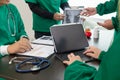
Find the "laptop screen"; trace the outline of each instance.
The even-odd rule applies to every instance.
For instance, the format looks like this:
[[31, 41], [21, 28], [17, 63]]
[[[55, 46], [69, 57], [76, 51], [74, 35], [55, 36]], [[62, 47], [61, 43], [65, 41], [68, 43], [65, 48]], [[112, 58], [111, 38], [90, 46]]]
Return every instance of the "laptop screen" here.
[[61, 53], [68, 52], [76, 50], [85, 49], [83, 48], [88, 47], [88, 42], [84, 32], [83, 26], [80, 24], [76, 24], [72, 23], [74, 24], [67, 24], [55, 25], [50, 28], [51, 35], [52, 35], [55, 48], [56, 53]]

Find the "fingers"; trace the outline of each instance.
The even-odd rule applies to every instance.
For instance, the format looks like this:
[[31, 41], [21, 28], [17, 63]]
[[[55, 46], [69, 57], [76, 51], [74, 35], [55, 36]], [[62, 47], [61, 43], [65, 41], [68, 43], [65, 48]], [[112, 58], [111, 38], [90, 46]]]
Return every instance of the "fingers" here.
[[55, 16], [58, 18], [55, 19], [59, 20], [63, 20], [64, 19], [64, 15], [60, 14], [62, 15]]
[[88, 10], [87, 8], [83, 10], [80, 14], [80, 15], [87, 16], [89, 17], [90, 15], [89, 8]]
[[20, 50], [22, 50], [22, 52], [30, 51], [31, 49], [32, 48], [28, 47], [28, 45], [20, 45]]
[[68, 55], [68, 59], [70, 60], [66, 61], [68, 60], [63, 61], [64, 64], [70, 65], [71, 62], [72, 64], [72, 61], [71, 61], [73, 57], [74, 57], [76, 56], [72, 53]]
[[22, 53], [26, 52], [26, 50], [22, 48], [18, 50], [20, 51], [18, 52]]
[[91, 45], [87, 50], [82, 53], [89, 56], [89, 54], [87, 53], [93, 54], [94, 52], [93, 47]]
[[31, 50], [32, 48], [30, 44], [29, 40], [25, 39], [22, 39], [19, 41], [18, 42], [20, 46], [20, 48], [21, 48], [27, 51]]
[[69, 65], [75, 61], [78, 60], [78, 61], [82, 61], [83, 60], [79, 57], [81, 56], [76, 56], [72, 53], [68, 55], [68, 59], [70, 60], [66, 61], [68, 60], [63, 61], [63, 63]]
[[91, 57], [95, 57], [95, 54], [93, 53], [86, 53], [87, 56]]
[[97, 24], [104, 27], [105, 26], [104, 23], [97, 22]]
[[25, 49], [26, 50], [28, 51], [32, 49], [31, 45], [28, 43], [22, 45]]
[[85, 8], [80, 14], [84, 16], [89, 16], [97, 14], [96, 13], [96, 8], [92, 8], [88, 7], [90, 8]]
[[57, 20], [63, 20], [64, 19], [64, 15], [60, 13], [55, 13], [54, 15], [54, 19]]
[[62, 19], [64, 19], [64, 15], [62, 13], [59, 17], [60, 21]]
[[88, 12], [87, 11], [85, 8], [83, 11], [82, 9], [82, 13], [81, 11], [80, 15], [83, 15]]
[[69, 65], [69, 61], [63, 61], [63, 63]]
[[80, 15], [89, 17], [91, 15], [87, 12], [81, 12]]
[[104, 23], [96, 23], [99, 25], [109, 30], [113, 29], [114, 27], [111, 20], [109, 19], [107, 20], [105, 20]]
[[103, 27], [107, 29], [109, 29], [110, 25], [108, 25], [109, 23], [108, 24], [104, 23], [106, 22], [102, 23], [97, 22], [98, 25]]
[[91, 57], [98, 59], [99, 56], [101, 52], [101, 50], [93, 46], [91, 46], [82, 54], [84, 54]]
[[95, 52], [89, 49], [87, 50], [82, 54], [84, 54], [90, 57], [96, 58], [96, 56]]
[[91, 53], [95, 53], [89, 49], [84, 52], [82, 53], [84, 54]]
[[90, 57], [94, 57], [95, 53], [94, 55], [94, 52], [89, 49], [84, 52], [82, 53]]
[[91, 45], [87, 50], [83, 52], [83, 54], [90, 53], [94, 53], [93, 47]]
[[32, 47], [31, 46], [28, 40], [20, 39], [20, 40], [8, 46], [8, 53], [10, 54], [21, 53], [31, 50]]
[[71, 53], [67, 56], [69, 57], [71, 57], [69, 58], [76, 56], [72, 53]]

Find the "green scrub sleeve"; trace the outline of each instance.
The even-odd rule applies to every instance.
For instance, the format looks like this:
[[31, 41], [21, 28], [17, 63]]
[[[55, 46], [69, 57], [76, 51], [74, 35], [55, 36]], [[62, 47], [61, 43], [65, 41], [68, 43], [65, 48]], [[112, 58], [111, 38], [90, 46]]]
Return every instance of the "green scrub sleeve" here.
[[25, 2], [37, 3], [37, 0], [25, 0]]
[[98, 59], [101, 60], [103, 59], [103, 56], [107, 53], [105, 51], [101, 51], [100, 55], [99, 55]]
[[5, 80], [7, 79], [1, 78], [0, 79], [1, 80]]
[[93, 79], [96, 73], [97, 72], [95, 68], [86, 64], [76, 60], [76, 61], [71, 64], [66, 68], [64, 76], [64, 80], [89, 80]]
[[116, 17], [112, 17], [112, 23], [116, 31], [120, 31], [119, 24], [119, 22], [117, 18]]
[[0, 58], [4, 57], [2, 56], [0, 52]]
[[66, 2], [68, 2], [68, 0], [61, 0], [61, 4], [62, 4]]
[[98, 14], [102, 16], [104, 13], [104, 8], [102, 8], [102, 3], [101, 5], [99, 4], [96, 8]]
[[27, 36], [26, 31], [25, 31], [23, 22], [20, 14], [19, 13], [18, 11], [17, 13], [17, 17], [18, 17], [17, 21], [18, 25], [18, 34], [17, 32], [18, 36], [17, 34], [17, 40], [19, 40], [21, 36], [24, 36], [22, 35]]
[[100, 3], [96, 8], [98, 14], [101, 15], [110, 13], [115, 12], [117, 8], [117, 4], [118, 0], [109, 0], [111, 1], [107, 1], [104, 3]]
[[5, 57], [3, 56], [8, 56], [10, 54], [6, 55], [1, 55], [1, 52], [0, 54], [0, 58]]

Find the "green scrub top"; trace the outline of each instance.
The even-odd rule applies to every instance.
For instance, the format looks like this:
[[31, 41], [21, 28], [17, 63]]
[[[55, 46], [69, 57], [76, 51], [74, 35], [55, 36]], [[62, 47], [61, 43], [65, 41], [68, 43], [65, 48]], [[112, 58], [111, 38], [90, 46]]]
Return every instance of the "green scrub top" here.
[[[101, 61], [100, 65], [98, 70], [95, 69], [95, 68], [88, 65], [79, 61], [76, 61], [71, 64], [66, 68], [64, 76], [64, 80], [120, 80], [120, 62], [119, 64], [120, 60], [120, 24], [119, 26], [120, 22], [120, 11], [119, 13], [120, 5], [120, 0], [111, 0], [109, 4], [109, 2], [106, 2], [103, 6], [103, 4], [98, 5], [97, 10], [100, 15], [100, 10], [102, 11], [101, 15], [106, 13], [107, 15], [107, 11], [109, 12], [113, 12], [113, 11], [117, 10], [117, 14], [116, 18], [111, 19], [113, 20], [113, 21], [116, 33], [115, 37], [112, 44], [108, 50], [107, 52], [103, 51], [101, 53], [99, 57], [99, 58]], [[111, 8], [111, 11], [110, 10]]]
[[[44, 18], [35, 14], [34, 12], [33, 15], [33, 30], [43, 32], [50, 32], [49, 28], [55, 24], [60, 24], [60, 21], [56, 21], [58, 20]], [[39, 4], [39, 7], [44, 10], [48, 11], [52, 13], [60, 12], [60, 4], [61, 4], [68, 1], [69, 0], [25, 0], [25, 1], [34, 3]]]
[[119, 11], [119, 6], [117, 5], [119, 5], [118, 1], [120, 0], [109, 0], [111, 1], [107, 1], [103, 4], [104, 3], [99, 4], [96, 8], [97, 9], [97, 13], [100, 15], [108, 14], [113, 12], [117, 12], [116, 17], [112, 17], [112, 22], [115, 29], [114, 38], [115, 40], [115, 38], [119, 32], [120, 30], [119, 24], [120, 22], [120, 14], [118, 14], [120, 10]]
[[120, 32], [119, 32], [113, 42], [111, 46], [108, 50], [107, 52], [102, 51], [100, 55], [100, 57], [102, 53], [103, 54], [105, 55], [101, 57], [101, 62], [99, 66], [99, 69], [97, 70], [93, 67], [79, 61], [76, 61], [71, 64], [66, 68], [64, 76], [64, 80], [120, 80]]
[[0, 79], [1, 80], [5, 80], [7, 79], [1, 78]]
[[[8, 8], [7, 5], [4, 5], [0, 6], [0, 46], [3, 45], [7, 45], [15, 43], [14, 42], [19, 40], [22, 35], [27, 35], [24, 29], [24, 25], [20, 15], [16, 7], [12, 4], [8, 4]], [[14, 33], [15, 31], [15, 36], [10, 36]], [[14, 27], [15, 25], [15, 29]], [[1, 58], [1, 54], [0, 56]]]

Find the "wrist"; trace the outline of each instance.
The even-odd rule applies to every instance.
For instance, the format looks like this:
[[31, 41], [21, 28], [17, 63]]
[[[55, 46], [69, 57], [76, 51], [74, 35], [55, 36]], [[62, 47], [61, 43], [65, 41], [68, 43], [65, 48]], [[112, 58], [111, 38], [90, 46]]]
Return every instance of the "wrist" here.
[[4, 45], [6, 46], [0, 46], [0, 52], [2, 56], [8, 55], [9, 54], [8, 51], [9, 50], [7, 50], [9, 45]]
[[14, 44], [10, 45], [9, 45], [7, 49], [8, 53], [11, 54], [12, 54], [16, 53], [14, 48], [13, 45]]
[[20, 38], [25, 38], [29, 40], [28, 36], [24, 35], [23, 35], [19, 38], [22, 39]]

